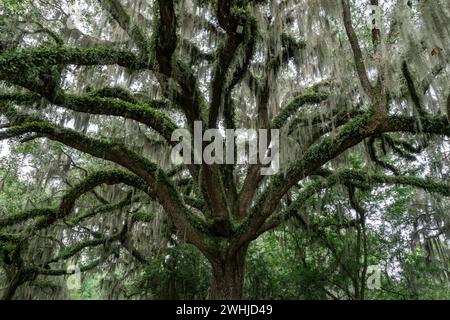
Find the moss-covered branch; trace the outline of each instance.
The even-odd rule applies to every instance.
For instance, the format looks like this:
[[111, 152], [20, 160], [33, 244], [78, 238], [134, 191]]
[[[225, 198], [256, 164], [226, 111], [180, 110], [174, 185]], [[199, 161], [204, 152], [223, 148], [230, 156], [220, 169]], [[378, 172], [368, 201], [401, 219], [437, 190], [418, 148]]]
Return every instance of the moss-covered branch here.
[[110, 236], [103, 237], [92, 239], [85, 240], [78, 243], [72, 246], [68, 247], [62, 248], [57, 256], [47, 261], [46, 265], [62, 260], [66, 260], [72, 257], [80, 252], [85, 249], [95, 247], [109, 243], [119, 240], [121, 236], [121, 232], [118, 232]]
[[399, 175], [399, 170], [394, 166], [380, 159], [379, 158], [377, 152], [375, 143], [376, 141], [375, 137], [370, 137], [367, 144], [368, 151], [370, 159], [376, 164], [383, 168], [384, 168], [390, 171], [396, 175]]
[[84, 212], [66, 221], [68, 225], [74, 226], [80, 222], [91, 217], [104, 213], [112, 212], [116, 210], [124, 208], [138, 201], [143, 200], [138, 197], [133, 198], [130, 192], [126, 197], [117, 203], [108, 203], [94, 208], [86, 212]]
[[[0, 131], [0, 139], [16, 137], [32, 133], [36, 133], [53, 140], [58, 141], [66, 145], [96, 157], [114, 162], [129, 170], [142, 179], [143, 179], [148, 187], [145, 191], [148, 192], [158, 200], [179, 230], [184, 230], [188, 240], [194, 243], [202, 250], [206, 252], [206, 248], [202, 239], [203, 235], [202, 232], [206, 230], [205, 222], [192, 214], [187, 208], [175, 187], [164, 172], [155, 164], [133, 152], [121, 144], [113, 141], [94, 139], [70, 129], [62, 128], [35, 117], [20, 115], [16, 112], [14, 108], [0, 105], [0, 114], [4, 114], [12, 122], [13, 126], [6, 131]], [[70, 204], [70, 198], [63, 203]]]
[[2, 228], [6, 226], [13, 225], [34, 218], [44, 216], [52, 216], [56, 215], [56, 210], [53, 208], [42, 208], [38, 209], [33, 209], [22, 212], [9, 215], [0, 217], [0, 228]]
[[[104, 89], [97, 94], [102, 95], [107, 95], [107, 97], [99, 97], [94, 93], [86, 96], [71, 94], [65, 94], [61, 92], [56, 96], [47, 96], [43, 93], [38, 91], [37, 93], [48, 99], [52, 102], [60, 106], [74, 111], [86, 113], [113, 116], [119, 116], [124, 118], [131, 119], [144, 124], [150, 127], [163, 136], [168, 143], [176, 143], [171, 141], [171, 134], [178, 127], [167, 115], [148, 104], [137, 101], [130, 93], [119, 88], [108, 88], [108, 90]], [[11, 94], [0, 95], [0, 101], [13, 101], [20, 104], [31, 105], [39, 100], [39, 95], [32, 93], [19, 93]]]
[[[50, 276], [57, 276], [70, 275], [71, 271], [67, 269], [51, 269], [35, 267], [33, 267], [29, 269], [31, 270], [31, 271], [41, 275]], [[97, 259], [93, 261], [80, 267], [80, 272], [84, 272], [89, 271], [97, 267], [104, 260], [102, 259]]]
[[[220, 26], [226, 30], [226, 37], [221, 44], [217, 52], [217, 58], [213, 72], [211, 88], [211, 101], [209, 111], [209, 117], [208, 124], [210, 128], [215, 128], [218, 119], [220, 107], [223, 106], [225, 90], [224, 89], [227, 82], [227, 77], [230, 67], [236, 56], [239, 46], [243, 43], [246, 38], [249, 39], [248, 45], [250, 56], [246, 59], [250, 59], [253, 52], [254, 39], [255, 25], [252, 26], [252, 20], [247, 16], [246, 9], [242, 3], [231, 6], [231, 1], [223, 0], [217, 1], [217, 15]], [[242, 64], [245, 66], [249, 64]]]
[[249, 215], [242, 223], [247, 231], [242, 233], [241, 237], [236, 243], [236, 248], [246, 242], [263, 224], [268, 216], [272, 214], [278, 205], [279, 201], [294, 184], [313, 173], [320, 167], [346, 150], [361, 142], [365, 138], [387, 132], [406, 132], [416, 134], [421, 133], [425, 133], [450, 136], [450, 126], [448, 121], [445, 116], [429, 117], [420, 117], [420, 126], [417, 124], [418, 120], [412, 117], [406, 116], [393, 116], [386, 118], [380, 119], [374, 115], [371, 109], [364, 114], [356, 117], [348, 122], [339, 132], [335, 137], [328, 136], [311, 146], [298, 161], [293, 162], [288, 168], [285, 174], [281, 173], [274, 176], [268, 186], [260, 195], [253, 206]]
[[111, 86], [106, 86], [88, 93], [90, 96], [108, 98], [114, 98], [118, 99], [134, 104], [139, 104], [146, 105], [152, 108], [159, 110], [173, 110], [174, 108], [168, 101], [162, 100], [157, 100], [153, 99], [148, 95], [142, 92], [134, 93], [128, 90], [123, 87], [117, 86], [109, 87]]
[[[54, 223], [57, 219], [61, 219], [67, 217], [75, 206], [75, 202], [83, 195], [91, 191], [98, 186], [105, 184], [110, 185], [123, 183], [141, 190], [146, 191], [148, 188], [144, 180], [128, 172], [117, 170], [109, 170], [107, 171], [98, 171], [88, 176], [84, 180], [68, 190], [64, 195], [58, 207], [35, 209], [28, 210], [23, 212], [9, 215], [0, 219], [0, 227], [12, 225], [38, 217], [43, 217], [35, 224], [28, 228], [34, 230], [45, 228]], [[115, 205], [106, 205], [97, 210], [113, 209]], [[82, 216], [73, 219], [72, 222], [77, 222], [86, 217]]]
[[139, 70], [147, 68], [151, 68], [151, 63], [147, 60], [142, 60], [130, 51], [111, 48], [78, 48], [59, 46], [47, 46], [41, 47], [8, 50], [0, 54], [0, 75], [2, 79], [7, 80], [11, 77], [23, 76], [24, 72], [28, 73], [34, 69], [44, 66], [63, 65], [118, 65], [133, 70]]
[[[322, 101], [317, 90], [318, 86], [314, 86], [308, 89], [305, 94], [297, 98], [281, 110], [278, 116], [270, 123], [269, 119], [268, 106], [273, 78], [276, 78], [283, 64], [296, 55], [298, 50], [304, 47], [304, 42], [298, 42], [292, 37], [282, 33], [282, 47], [280, 51], [276, 46], [269, 49], [265, 70], [265, 76], [261, 82], [255, 79], [253, 85], [255, 88], [257, 100], [258, 124], [259, 128], [264, 129], [272, 128], [275, 129], [280, 129], [292, 114], [293, 114], [303, 105], [314, 100], [307, 97], [310, 93], [314, 92], [318, 101]], [[239, 200], [238, 209], [238, 216], [242, 217], [247, 213], [258, 187], [261, 182], [263, 177], [260, 173], [261, 164], [258, 163], [250, 166], [242, 188], [238, 196]], [[279, 53], [272, 55], [273, 52]]]
[[[202, 111], [205, 106], [204, 98], [199, 88], [197, 79], [190, 65], [185, 62], [174, 55], [178, 39], [176, 30], [177, 24], [173, 0], [167, 1], [159, 0], [155, 2], [154, 23], [154, 28], [151, 40], [151, 45], [154, 51], [151, 53], [155, 56], [157, 73], [157, 77], [166, 98], [171, 101], [179, 109], [183, 111], [188, 121], [189, 128], [193, 128], [194, 121], [198, 121], [203, 119]], [[169, 80], [171, 78], [175, 80], [179, 88], [174, 89]]]
[[308, 104], [317, 104], [322, 102], [328, 98], [328, 95], [325, 93], [318, 92], [314, 90], [307, 90], [306, 92], [300, 95], [295, 98], [282, 109], [279, 113], [272, 121], [272, 129], [278, 129], [282, 128], [286, 121], [300, 109], [303, 105]]
[[346, 169], [337, 171], [325, 178], [314, 181], [302, 189], [296, 196], [295, 200], [287, 207], [274, 214], [265, 224], [258, 233], [258, 235], [277, 226], [282, 223], [297, 215], [307, 202], [309, 198], [319, 193], [325, 189], [331, 188], [338, 184], [349, 185], [357, 185], [361, 183], [374, 187], [377, 185], [401, 185], [410, 186], [428, 191], [428, 192], [438, 194], [443, 196], [450, 197], [450, 183], [433, 179], [410, 176], [389, 176], [376, 173], [367, 173], [367, 171]]

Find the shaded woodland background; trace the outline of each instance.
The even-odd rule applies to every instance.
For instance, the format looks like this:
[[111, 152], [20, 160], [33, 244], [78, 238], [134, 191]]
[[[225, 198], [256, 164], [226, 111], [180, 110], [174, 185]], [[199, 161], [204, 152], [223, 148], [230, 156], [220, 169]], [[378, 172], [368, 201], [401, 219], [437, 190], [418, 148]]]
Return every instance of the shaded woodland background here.
[[[0, 293], [4, 299], [195, 299], [218, 298], [279, 299], [449, 299], [450, 175], [450, 85], [449, 76], [450, 24], [450, 1], [358, 0], [147, 1], [135, 0], [0, 0]], [[205, 128], [280, 128], [281, 172], [274, 176], [258, 176], [260, 165], [221, 165], [175, 166], [170, 163], [171, 133], [177, 127], [192, 129], [193, 120], [202, 120]], [[381, 288], [369, 290], [367, 283], [372, 265], [381, 270]], [[81, 288], [69, 289], [70, 264], [80, 268]]]

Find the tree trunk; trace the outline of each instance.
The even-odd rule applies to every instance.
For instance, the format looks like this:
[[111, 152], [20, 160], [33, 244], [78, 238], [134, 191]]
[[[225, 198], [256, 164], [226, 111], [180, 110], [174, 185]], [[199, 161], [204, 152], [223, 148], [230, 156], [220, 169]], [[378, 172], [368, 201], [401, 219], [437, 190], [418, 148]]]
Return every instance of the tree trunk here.
[[209, 299], [218, 300], [238, 300], [243, 298], [243, 292], [245, 269], [245, 260], [247, 251], [246, 248], [240, 250], [237, 254], [222, 260], [212, 262], [212, 268], [213, 274], [212, 281], [208, 296]]
[[11, 278], [11, 280], [9, 283], [2, 296], [2, 300], [12, 300], [18, 288], [24, 281], [23, 277], [23, 273], [21, 271], [17, 271]]

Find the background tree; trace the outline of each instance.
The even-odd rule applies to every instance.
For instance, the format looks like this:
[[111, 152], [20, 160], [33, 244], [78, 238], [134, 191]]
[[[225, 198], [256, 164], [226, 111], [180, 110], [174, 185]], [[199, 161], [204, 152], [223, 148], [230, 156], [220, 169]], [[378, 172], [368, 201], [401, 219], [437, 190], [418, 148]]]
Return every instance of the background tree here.
[[[243, 298], [246, 256], [251, 243], [270, 230], [294, 229], [301, 240], [295, 250], [301, 259], [303, 297], [364, 299], [368, 265], [376, 258], [369, 255], [386, 241], [379, 225], [388, 218], [370, 211], [375, 204], [382, 213], [388, 205], [379, 187], [406, 185], [413, 194], [417, 188], [425, 192], [415, 213], [406, 206], [394, 212], [393, 222], [406, 222], [412, 234], [410, 248], [399, 247], [384, 251], [389, 258], [394, 250], [411, 253], [411, 258], [397, 257], [405, 273], [418, 258], [443, 269], [439, 277], [448, 277], [448, 210], [441, 197], [449, 196], [448, 171], [449, 102], [448, 62], [450, 9], [446, 1], [338, 1], [197, 1], [45, 0], [27, 1], [1, 1], [0, 68], [1, 91], [0, 102], [1, 124], [0, 139], [9, 141], [2, 168], [7, 194], [2, 194], [0, 243], [5, 289], [3, 298], [12, 298], [25, 283], [43, 290], [49, 285], [48, 278], [68, 274], [65, 262], [76, 259], [82, 271], [119, 270], [102, 281], [109, 298], [121, 298], [130, 276], [141, 276], [127, 296], [141, 295], [162, 279], [151, 279], [160, 265], [169, 271], [199, 262], [198, 270], [207, 270], [201, 258], [185, 261], [192, 244], [207, 260], [212, 272], [207, 298]], [[170, 161], [171, 135], [176, 128], [194, 129], [194, 121], [201, 121], [204, 129], [264, 128], [281, 129], [280, 172], [270, 177], [259, 174], [263, 164], [231, 165], [172, 165]], [[180, 287], [193, 285], [168, 279], [163, 297], [175, 297]], [[404, 279], [412, 289], [421, 280], [411, 272]], [[189, 297], [205, 299], [203, 288]], [[169, 247], [173, 254], [160, 255]], [[328, 268], [318, 268], [325, 259]], [[25, 184], [21, 175], [33, 180]]]

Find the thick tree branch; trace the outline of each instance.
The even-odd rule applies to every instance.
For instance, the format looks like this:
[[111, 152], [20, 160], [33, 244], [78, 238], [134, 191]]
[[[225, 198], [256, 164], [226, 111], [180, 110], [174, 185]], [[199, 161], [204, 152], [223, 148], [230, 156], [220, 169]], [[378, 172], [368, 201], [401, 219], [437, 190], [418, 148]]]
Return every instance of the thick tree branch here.
[[21, 116], [17, 117], [17, 113], [13, 109], [0, 106], [0, 112], [10, 118], [15, 126], [5, 132], [0, 132], [0, 140], [15, 137], [34, 132], [39, 133], [50, 139], [58, 141], [66, 145], [96, 157], [114, 162], [126, 168], [144, 180], [148, 186], [150, 191], [162, 205], [167, 213], [179, 230], [185, 231], [187, 239], [198, 246], [200, 250], [207, 252], [205, 245], [202, 239], [202, 232], [204, 225], [202, 221], [192, 215], [190, 211], [186, 208], [179, 194], [163, 171], [158, 168], [155, 164], [127, 149], [121, 144], [108, 141], [96, 140], [71, 130], [59, 127], [39, 119]]
[[[175, 144], [176, 142], [171, 142], [171, 136], [173, 132], [177, 127], [168, 116], [149, 105], [137, 102], [132, 103], [112, 98], [107, 98], [92, 96], [84, 96], [61, 93], [55, 97], [44, 97], [49, 99], [51, 102], [60, 106], [74, 111], [92, 114], [114, 116], [118, 116], [136, 121], [144, 124], [150, 127], [163, 136], [168, 143]], [[38, 95], [18, 93], [5, 95], [0, 96], [0, 100], [12, 100], [23, 104], [27, 104], [32, 101], [37, 101]]]
[[172, 74], [172, 57], [176, 47], [177, 41], [176, 29], [177, 23], [174, 8], [174, 4], [172, 0], [158, 0], [159, 16], [157, 27], [154, 34], [155, 36], [155, 42], [156, 59], [157, 57], [160, 72], [170, 78]]
[[400, 174], [398, 169], [392, 165], [378, 158], [378, 157], [375, 145], [375, 138], [377, 137], [370, 137], [367, 145], [370, 159], [375, 163], [381, 167], [386, 169], [390, 171], [395, 175], [399, 175]]
[[416, 89], [413, 78], [410, 72], [407, 64], [405, 60], [402, 64], [402, 72], [407, 84], [408, 90], [409, 92], [417, 113], [422, 116], [425, 114], [425, 111], [423, 110], [420, 97]]
[[[105, 184], [110, 185], [122, 183], [129, 185], [144, 191], [148, 193], [148, 188], [145, 181], [134, 175], [123, 171], [115, 170], [108, 171], [98, 171], [88, 176], [81, 182], [67, 191], [63, 197], [58, 207], [52, 208], [33, 209], [3, 217], [0, 220], [0, 227], [3, 227], [19, 223], [37, 217], [46, 217], [38, 222], [40, 223], [31, 227], [35, 230], [36, 228], [41, 229], [53, 224], [56, 220], [66, 218], [74, 208], [76, 200], [100, 185]], [[78, 217], [73, 220], [77, 222], [82, 219]], [[111, 209], [114, 207], [108, 204], [107, 208]]]
[[287, 169], [286, 174], [276, 174], [266, 189], [260, 194], [247, 219], [242, 223], [241, 228], [247, 229], [236, 243], [237, 248], [248, 240], [261, 227], [268, 216], [275, 210], [278, 205], [279, 201], [293, 185], [303, 178], [308, 176], [327, 162], [351, 147], [357, 144], [367, 137], [385, 132], [395, 132], [426, 133], [450, 136], [450, 127], [449, 123], [445, 117], [422, 117], [421, 120], [422, 127], [420, 129], [415, 119], [410, 117], [394, 116], [381, 121], [369, 111], [365, 114], [357, 117], [350, 121], [345, 125], [335, 137], [326, 137], [319, 142], [312, 146], [306, 151], [301, 159], [294, 163]]
[[358, 40], [357, 36], [353, 28], [352, 23], [352, 19], [351, 12], [348, 0], [341, 0], [342, 5], [343, 9], [343, 17], [345, 29], [353, 52], [356, 69], [361, 85], [363, 89], [370, 98], [374, 97], [373, 96], [373, 88], [368, 78], [363, 56]]
[[[65, 269], [51, 269], [35, 267], [30, 267], [30, 271], [41, 275], [50, 276], [56, 276], [69, 275], [71, 274], [69, 270]], [[89, 271], [99, 266], [103, 259], [98, 259], [80, 267], [80, 272], [84, 272]]]
[[[335, 172], [328, 177], [316, 181], [303, 188], [297, 195], [295, 200], [286, 208], [281, 210], [273, 215], [261, 228], [256, 237], [265, 232], [276, 227], [282, 223], [297, 215], [307, 202], [309, 198], [317, 194], [323, 190], [331, 188], [338, 184], [344, 184], [342, 185], [363, 183], [373, 185], [404, 185], [418, 188], [447, 197], [450, 197], [450, 183], [410, 176], [390, 176], [374, 173], [369, 173], [359, 170], [345, 169]], [[339, 226], [339, 228], [343, 227], [354, 226], [354, 222]]]
[[[288, 119], [304, 105], [310, 103], [319, 103], [323, 101], [327, 98], [327, 94], [316, 92], [315, 87], [312, 87], [303, 94], [297, 97], [284, 107], [276, 117], [272, 120], [271, 129], [281, 129]], [[257, 164], [258, 165], [252, 165], [249, 169], [242, 188], [239, 195], [239, 216], [242, 217], [246, 214], [250, 206], [258, 186], [262, 179], [260, 173], [261, 165]]]
[[133, 70], [141, 70], [151, 67], [150, 62], [139, 58], [130, 51], [111, 48], [78, 48], [58, 46], [47, 46], [43, 47], [18, 49], [6, 51], [0, 54], [0, 74], [3, 78], [6, 75], [13, 76], [11, 73], [19, 75], [16, 73], [25, 72], [33, 68], [38, 68], [43, 66], [64, 65], [74, 64], [75, 65], [118, 65]]
[[316, 90], [306, 90], [306, 92], [295, 98], [281, 110], [277, 116], [272, 120], [272, 124], [271, 129], [281, 129], [287, 121], [289, 117], [296, 113], [301, 107], [307, 104], [318, 104], [322, 102], [328, 98], [328, 94], [315, 91]]

